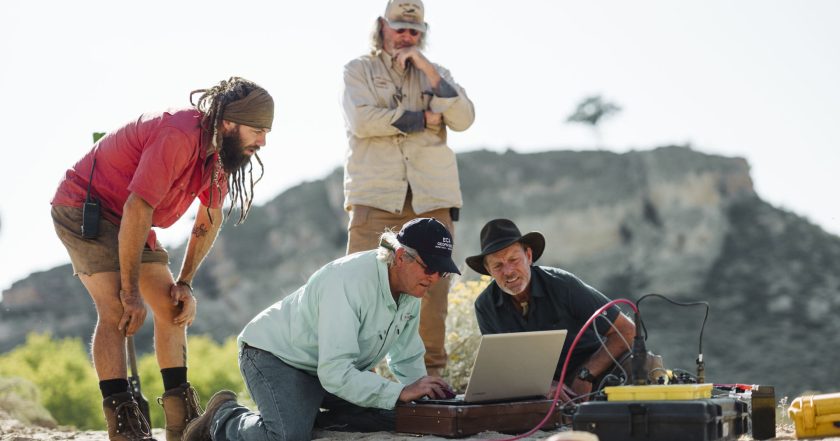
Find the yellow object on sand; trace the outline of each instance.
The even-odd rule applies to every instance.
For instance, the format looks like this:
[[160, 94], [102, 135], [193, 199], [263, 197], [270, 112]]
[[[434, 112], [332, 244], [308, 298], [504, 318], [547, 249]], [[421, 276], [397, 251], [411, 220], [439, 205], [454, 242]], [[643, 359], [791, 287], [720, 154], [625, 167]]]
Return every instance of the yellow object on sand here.
[[829, 394], [800, 396], [793, 401], [788, 410], [789, 417], [794, 421], [796, 438], [822, 437], [840, 434], [840, 393]]

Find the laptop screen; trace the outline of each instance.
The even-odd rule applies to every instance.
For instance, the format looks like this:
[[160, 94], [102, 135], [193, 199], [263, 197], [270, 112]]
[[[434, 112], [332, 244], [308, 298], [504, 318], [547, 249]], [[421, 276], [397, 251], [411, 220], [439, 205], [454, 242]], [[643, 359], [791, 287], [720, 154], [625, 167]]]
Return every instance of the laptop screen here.
[[476, 402], [538, 396], [544, 396], [549, 393], [552, 380], [567, 334], [567, 330], [554, 330], [514, 333], [484, 335], [481, 340], [464, 398], [464, 402]]

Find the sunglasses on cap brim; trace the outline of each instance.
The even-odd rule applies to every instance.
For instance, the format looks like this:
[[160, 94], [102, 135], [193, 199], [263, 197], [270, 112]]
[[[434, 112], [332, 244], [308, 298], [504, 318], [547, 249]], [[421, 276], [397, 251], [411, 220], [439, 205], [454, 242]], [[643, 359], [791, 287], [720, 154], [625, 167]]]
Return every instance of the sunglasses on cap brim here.
[[436, 274], [437, 274], [442, 278], [448, 277], [450, 273], [441, 271], [434, 270], [427, 265], [423, 263], [419, 260], [417, 256], [413, 255], [410, 253], [406, 252], [405, 255], [412, 259], [416, 263], [422, 268], [425, 274], [430, 276]]
[[403, 34], [403, 33], [407, 32], [412, 36], [418, 36], [421, 32], [415, 29], [406, 28], [402, 28], [400, 29], [395, 29], [395, 32], [399, 34]]

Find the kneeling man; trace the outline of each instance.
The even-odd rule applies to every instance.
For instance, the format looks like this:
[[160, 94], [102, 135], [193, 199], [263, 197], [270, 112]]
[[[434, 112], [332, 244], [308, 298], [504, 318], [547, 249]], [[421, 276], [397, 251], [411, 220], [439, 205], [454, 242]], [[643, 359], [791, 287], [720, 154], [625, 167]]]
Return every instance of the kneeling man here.
[[607, 297], [572, 274], [561, 269], [534, 265], [545, 249], [545, 238], [540, 232], [533, 232], [523, 235], [515, 224], [507, 219], [496, 219], [487, 223], [480, 232], [481, 254], [467, 258], [466, 263], [478, 273], [492, 276], [493, 280], [474, 302], [477, 321], [482, 334], [568, 329], [568, 335], [555, 374], [555, 381], [559, 379], [566, 356], [571, 357], [565, 382], [568, 395], [582, 400], [598, 386], [602, 377], [614, 368], [612, 359], [620, 358], [627, 350], [635, 335], [635, 324], [614, 305], [606, 311], [607, 320], [597, 320], [584, 333], [572, 354], [568, 353], [569, 346], [595, 311], [609, 302]]
[[[387, 232], [382, 236], [379, 247], [340, 258], [322, 267], [297, 291], [258, 314], [239, 335], [240, 354], [239, 363], [246, 385], [260, 412], [254, 412], [236, 402], [236, 396], [230, 391], [217, 392], [209, 402], [204, 415], [191, 423], [186, 429], [185, 440], [309, 440], [317, 418], [318, 427], [359, 431], [394, 430], [394, 408], [397, 402], [407, 402], [424, 397], [441, 398], [451, 393], [451, 388], [441, 378], [426, 376], [424, 346], [418, 332], [420, 301], [430, 287], [450, 273], [460, 273], [451, 258], [453, 237], [436, 218], [420, 218], [407, 222], [399, 233]], [[371, 371], [384, 357], [399, 383], [390, 381]]]

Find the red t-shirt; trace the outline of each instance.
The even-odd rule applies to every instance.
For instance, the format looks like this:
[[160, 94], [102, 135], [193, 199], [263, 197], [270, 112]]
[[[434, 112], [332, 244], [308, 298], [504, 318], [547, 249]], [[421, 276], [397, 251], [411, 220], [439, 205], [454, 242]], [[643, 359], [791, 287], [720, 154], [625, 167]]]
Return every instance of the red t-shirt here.
[[[130, 193], [135, 193], [154, 208], [152, 223], [156, 227], [167, 228], [183, 216], [197, 196], [203, 204], [215, 208], [220, 207], [227, 193], [226, 176], [219, 167], [217, 153], [208, 159], [205, 147], [201, 145], [200, 112], [192, 108], [140, 115], [139, 119], [124, 126], [102, 138], [85, 156], [66, 172], [51, 203], [57, 205], [81, 207], [84, 202], [94, 156], [96, 163], [92, 179], [91, 194], [100, 201], [104, 218], [119, 225], [125, 203]], [[152, 229], [146, 242], [154, 249], [155, 233]], [[213, 168], [219, 169], [216, 185], [211, 185]], [[212, 206], [209, 200], [213, 191]]]

